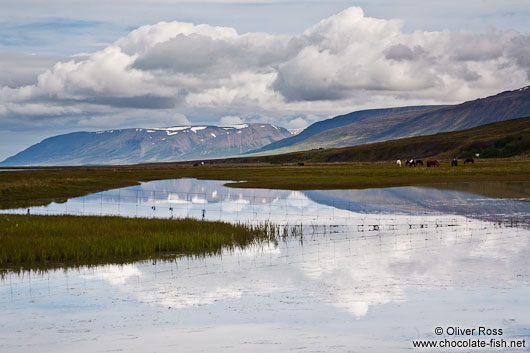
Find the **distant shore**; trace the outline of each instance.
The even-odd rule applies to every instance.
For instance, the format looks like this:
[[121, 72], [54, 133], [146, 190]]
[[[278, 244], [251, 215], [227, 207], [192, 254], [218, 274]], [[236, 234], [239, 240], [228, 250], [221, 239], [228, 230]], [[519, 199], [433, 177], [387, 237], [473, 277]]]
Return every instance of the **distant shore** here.
[[277, 165], [266, 164], [258, 165], [229, 165], [219, 164], [199, 166], [166, 163], [159, 164], [121, 166], [79, 167], [54, 167], [20, 171], [0, 171], [0, 209], [21, 208], [33, 206], [46, 205], [52, 202], [63, 202], [68, 199], [106, 190], [135, 185], [145, 181], [184, 178], [194, 178], [208, 180], [226, 180], [229, 187], [299, 190], [355, 189], [459, 183], [466, 182], [483, 182], [530, 181], [530, 160], [510, 160], [479, 160], [474, 163], [465, 165], [461, 162], [457, 167], [451, 167], [450, 161], [441, 160], [441, 167], [398, 167], [395, 162], [386, 162], [339, 164], [307, 164], [300, 166], [295, 164]]

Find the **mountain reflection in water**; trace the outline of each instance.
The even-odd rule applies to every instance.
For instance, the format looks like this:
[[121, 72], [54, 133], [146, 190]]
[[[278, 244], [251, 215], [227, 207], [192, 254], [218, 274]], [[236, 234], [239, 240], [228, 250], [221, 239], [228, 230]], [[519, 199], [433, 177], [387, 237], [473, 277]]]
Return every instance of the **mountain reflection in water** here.
[[[297, 191], [259, 189], [242, 189], [223, 187], [224, 181], [210, 181], [191, 179], [179, 179], [147, 182], [141, 185], [106, 191], [72, 199], [60, 204], [54, 203], [47, 206], [29, 208], [31, 214], [118, 215], [130, 217], [155, 217], [159, 218], [186, 217], [234, 222], [254, 222], [267, 221], [296, 224], [350, 224], [352, 219], [376, 215], [389, 220], [405, 215], [412, 216], [441, 216], [454, 215], [486, 220], [492, 222], [517, 220], [520, 224], [528, 224], [530, 220], [530, 204], [524, 197], [529, 189], [530, 183], [503, 183], [492, 187], [519, 198], [503, 199], [489, 197], [469, 192], [443, 189], [439, 187], [461, 188], [469, 190], [474, 188], [468, 184], [439, 185], [435, 187], [402, 187], [356, 190], [319, 190]], [[27, 213], [27, 209], [2, 211], [7, 212]], [[475, 188], [484, 190], [483, 186]]]

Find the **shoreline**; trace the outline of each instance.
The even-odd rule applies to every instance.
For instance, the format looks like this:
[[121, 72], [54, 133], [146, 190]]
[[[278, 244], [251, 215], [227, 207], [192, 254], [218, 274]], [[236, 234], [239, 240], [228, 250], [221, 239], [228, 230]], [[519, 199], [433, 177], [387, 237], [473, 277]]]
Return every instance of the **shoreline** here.
[[392, 163], [375, 162], [371, 163], [296, 166], [288, 165], [213, 165], [198, 167], [170, 164], [93, 167], [70, 167], [16, 171], [7, 171], [0, 173], [0, 209], [21, 208], [46, 205], [52, 202], [63, 202], [70, 198], [82, 196], [92, 193], [129, 186], [137, 185], [141, 182], [185, 178], [196, 178], [202, 180], [224, 180], [226, 187], [293, 190], [320, 190], [377, 188], [407, 186], [431, 186], [439, 184], [490, 182], [530, 182], [530, 160], [505, 160], [501, 161], [479, 161], [471, 165], [452, 167], [444, 162], [439, 168], [415, 167], [398, 167]]

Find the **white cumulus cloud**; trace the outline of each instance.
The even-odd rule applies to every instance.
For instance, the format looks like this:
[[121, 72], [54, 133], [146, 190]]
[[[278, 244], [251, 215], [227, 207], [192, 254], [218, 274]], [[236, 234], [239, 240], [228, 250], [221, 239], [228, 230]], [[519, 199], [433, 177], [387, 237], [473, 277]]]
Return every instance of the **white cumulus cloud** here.
[[[210, 122], [239, 123], [241, 116], [263, 117], [267, 121], [292, 127], [301, 126], [315, 119], [307, 117], [315, 114], [321, 117], [366, 108], [421, 104], [454, 103], [528, 85], [530, 75], [530, 36], [514, 31], [491, 31], [481, 34], [466, 32], [403, 32], [403, 21], [368, 18], [360, 8], [352, 7], [321, 21], [297, 35], [276, 35], [264, 33], [238, 33], [234, 28], [177, 22], [164, 22], [140, 27], [99, 51], [50, 64], [49, 56], [34, 70], [21, 70], [17, 78], [7, 77], [5, 69], [0, 72], [0, 120], [11, 125], [30, 123], [35, 119], [64, 123], [66, 118], [72, 124], [79, 120], [83, 125], [109, 123], [112, 116], [123, 125], [132, 122], [165, 122], [182, 113], [195, 122]], [[0, 61], [14, 67], [17, 60], [3, 59], [0, 52]], [[28, 67], [36, 60], [28, 60]]]

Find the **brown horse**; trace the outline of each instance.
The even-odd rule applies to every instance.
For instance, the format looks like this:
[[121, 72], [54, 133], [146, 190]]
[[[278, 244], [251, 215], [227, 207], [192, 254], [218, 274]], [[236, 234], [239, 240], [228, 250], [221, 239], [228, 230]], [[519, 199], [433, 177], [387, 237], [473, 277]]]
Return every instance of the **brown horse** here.
[[436, 160], [429, 160], [426, 163], [428, 168], [429, 167], [439, 167], [440, 165], [440, 163]]
[[472, 158], [467, 158], [469, 159], [465, 159], [464, 164], [470, 163], [474, 164], [474, 159]]

